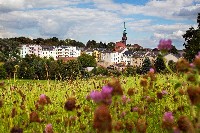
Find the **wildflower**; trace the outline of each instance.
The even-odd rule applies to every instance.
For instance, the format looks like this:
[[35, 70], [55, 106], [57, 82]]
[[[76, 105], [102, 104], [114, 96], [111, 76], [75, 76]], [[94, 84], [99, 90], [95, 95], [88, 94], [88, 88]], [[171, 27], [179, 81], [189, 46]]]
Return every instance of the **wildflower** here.
[[47, 124], [45, 128], [45, 133], [53, 133], [53, 129], [52, 124]]
[[131, 99], [127, 98], [124, 94], [121, 99], [122, 99], [122, 103], [125, 104], [128, 102], [130, 102], [130, 100]]
[[162, 90], [161, 94], [162, 92], [162, 95], [167, 95], [169, 93], [165, 90]]
[[15, 126], [15, 127], [12, 128], [10, 132], [11, 133], [23, 133], [23, 129]]
[[105, 104], [100, 105], [95, 111], [94, 114], [93, 126], [96, 130], [97, 128], [97, 132], [107, 132], [105, 131], [111, 132], [112, 130], [112, 120], [111, 115], [108, 108]]
[[176, 66], [177, 71], [182, 72], [188, 72], [190, 67], [190, 65], [188, 61], [185, 59], [181, 58], [177, 61]]
[[115, 79], [113, 79], [108, 83], [108, 87], [109, 86], [113, 88], [112, 95], [123, 95], [123, 91], [119, 80], [114, 78]]
[[135, 93], [135, 92], [134, 88], [129, 88], [127, 92], [128, 95], [131, 96]]
[[3, 88], [5, 84], [5, 81], [1, 81], [3, 82], [0, 82], [0, 88]]
[[154, 74], [155, 72], [156, 71], [152, 68], [150, 68], [149, 72]]
[[177, 122], [178, 126], [179, 129], [184, 132], [194, 133], [194, 128], [191, 121], [187, 118], [189, 117], [183, 116], [181, 116], [178, 120]]
[[131, 112], [137, 112], [139, 108], [137, 107], [132, 107], [131, 110]]
[[102, 98], [108, 98], [112, 97], [112, 94], [113, 88], [109, 86], [105, 86], [102, 88], [101, 95], [102, 93]]
[[158, 49], [162, 51], [168, 51], [172, 49], [172, 41], [170, 39], [166, 40], [165, 39], [161, 39], [159, 42]]
[[38, 103], [41, 105], [43, 105], [51, 103], [50, 98], [44, 94], [41, 94], [39, 98]]
[[133, 132], [134, 124], [131, 122], [125, 122], [125, 126], [126, 130], [130, 131], [128, 132]]
[[200, 103], [200, 87], [188, 87], [187, 91], [191, 102], [193, 105], [196, 105]]
[[31, 112], [30, 115], [30, 122], [40, 122], [39, 116], [38, 116], [37, 112]]
[[66, 109], [64, 110], [71, 111], [76, 107], [76, 99], [74, 98], [69, 98], [65, 103], [64, 108]]
[[178, 92], [179, 92], [180, 95], [185, 95], [185, 90], [182, 88], [180, 88]]
[[0, 108], [3, 107], [3, 100], [0, 100]]
[[190, 63], [190, 67], [193, 68], [195, 67], [194, 63]]
[[162, 99], [163, 95], [161, 92], [157, 92], [157, 97], [158, 99]]
[[86, 125], [82, 124], [80, 124], [80, 130], [83, 131], [86, 129]]
[[197, 69], [200, 70], [200, 52], [197, 53], [199, 54], [195, 56], [194, 62], [193, 62]]
[[102, 93], [99, 91], [92, 91], [90, 94], [90, 98], [96, 103], [98, 103], [102, 101], [103, 97], [102, 98]]
[[188, 74], [187, 79], [187, 81], [194, 82], [196, 82], [196, 78], [194, 74]]
[[173, 133], [181, 133], [180, 129], [177, 127], [173, 127]]
[[144, 87], [146, 87], [148, 83], [147, 80], [148, 79], [142, 78], [140, 81], [140, 85]]
[[170, 129], [173, 127], [174, 122], [174, 118], [172, 114], [172, 112], [165, 112], [162, 119], [162, 124], [163, 128]]
[[16, 108], [12, 108], [11, 117], [14, 118], [17, 114]]
[[121, 132], [119, 131], [123, 130], [124, 126], [123, 128], [123, 123], [120, 121], [116, 122], [116, 123], [114, 127], [115, 131]]
[[147, 125], [145, 119], [138, 119], [137, 123], [136, 124], [136, 130], [140, 133], [145, 133], [147, 128]]

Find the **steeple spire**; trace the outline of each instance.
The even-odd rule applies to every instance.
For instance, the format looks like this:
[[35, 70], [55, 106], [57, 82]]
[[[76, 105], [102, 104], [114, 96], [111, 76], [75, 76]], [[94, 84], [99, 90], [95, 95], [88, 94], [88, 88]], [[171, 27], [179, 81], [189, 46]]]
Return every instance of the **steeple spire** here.
[[124, 27], [122, 39], [122, 44], [123, 42], [126, 46], [126, 39], [127, 41], [126, 33], [127, 35], [126, 31], [125, 22], [124, 23]]

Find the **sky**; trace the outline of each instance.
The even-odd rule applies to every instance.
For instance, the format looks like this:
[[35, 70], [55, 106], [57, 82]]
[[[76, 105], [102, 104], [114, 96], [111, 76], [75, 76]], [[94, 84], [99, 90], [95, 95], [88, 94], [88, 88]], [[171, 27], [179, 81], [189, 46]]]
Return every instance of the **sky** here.
[[160, 39], [171, 39], [177, 49], [183, 49], [184, 38], [181, 36], [191, 27], [197, 28], [197, 16], [200, 11], [200, 0], [0, 0], [0, 38], [6, 38], [24, 36], [32, 39], [41, 37], [42, 38], [58, 37], [58, 38], [63, 40], [68, 39], [73, 39], [85, 43], [89, 40], [101, 41], [106, 43], [111, 42], [116, 42], [121, 40], [124, 25], [123, 24], [125, 21], [127, 32], [127, 44], [138, 44], [146, 48], [156, 48]]

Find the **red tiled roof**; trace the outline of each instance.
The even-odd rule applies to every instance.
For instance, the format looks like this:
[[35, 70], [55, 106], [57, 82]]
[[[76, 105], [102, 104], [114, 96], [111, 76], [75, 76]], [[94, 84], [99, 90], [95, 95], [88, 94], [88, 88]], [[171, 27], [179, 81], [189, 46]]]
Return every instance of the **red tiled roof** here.
[[126, 48], [125, 44], [121, 42], [116, 42], [115, 47], [115, 51], [119, 51], [120, 50]]

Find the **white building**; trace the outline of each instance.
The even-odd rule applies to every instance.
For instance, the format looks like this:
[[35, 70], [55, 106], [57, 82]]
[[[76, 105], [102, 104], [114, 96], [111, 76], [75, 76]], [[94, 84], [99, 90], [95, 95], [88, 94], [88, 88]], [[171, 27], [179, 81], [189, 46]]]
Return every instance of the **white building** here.
[[29, 55], [33, 55], [34, 54], [38, 56], [40, 56], [42, 49], [43, 48], [39, 45], [32, 45], [26, 44], [28, 45], [22, 45], [21, 49], [20, 50], [20, 54], [22, 58], [26, 58], [24, 57], [28, 54]]
[[115, 52], [117, 51], [113, 52], [103, 52], [101, 56], [101, 60], [103, 60], [105, 62], [109, 62], [111, 64], [115, 64], [123, 62], [123, 53], [128, 50], [127, 49], [126, 47], [125, 49], [123, 49], [119, 51]]
[[32, 45], [22, 45], [20, 52], [21, 57], [23, 58], [27, 55], [26, 54], [30, 55], [34, 54], [42, 58], [44, 57], [49, 58], [51, 57], [55, 59], [53, 60], [57, 60], [58, 57], [76, 57], [80, 56], [81, 52], [81, 50], [76, 47], [70, 46], [61, 46], [57, 47], [53, 46], [48, 46]]

